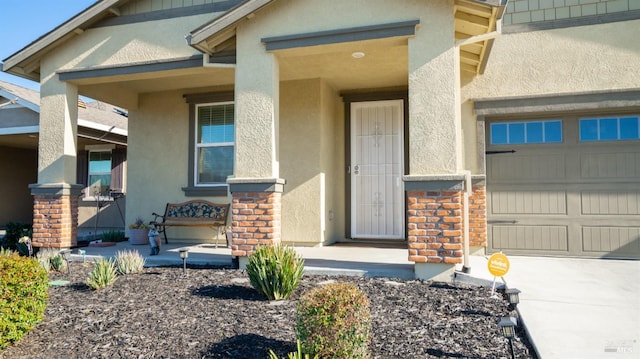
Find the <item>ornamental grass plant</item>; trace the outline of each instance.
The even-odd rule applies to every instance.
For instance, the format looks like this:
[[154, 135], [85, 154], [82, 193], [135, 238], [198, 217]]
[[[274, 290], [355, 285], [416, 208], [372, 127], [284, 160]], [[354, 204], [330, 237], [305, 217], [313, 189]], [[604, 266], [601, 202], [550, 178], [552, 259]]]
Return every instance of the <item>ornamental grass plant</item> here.
[[91, 288], [95, 290], [105, 287], [114, 283], [117, 278], [117, 271], [114, 260], [101, 258], [94, 263], [93, 271], [89, 272], [89, 276], [86, 281], [86, 284]]
[[125, 249], [116, 253], [115, 259], [115, 263], [118, 274], [126, 275], [127, 274], [140, 273], [144, 268], [145, 260], [138, 251], [130, 250]]
[[270, 300], [276, 300], [287, 299], [294, 291], [298, 286], [303, 275], [304, 267], [304, 260], [297, 254], [293, 248], [278, 244], [271, 246], [265, 246], [257, 248], [248, 258], [247, 271], [251, 284], [256, 290], [264, 295]]

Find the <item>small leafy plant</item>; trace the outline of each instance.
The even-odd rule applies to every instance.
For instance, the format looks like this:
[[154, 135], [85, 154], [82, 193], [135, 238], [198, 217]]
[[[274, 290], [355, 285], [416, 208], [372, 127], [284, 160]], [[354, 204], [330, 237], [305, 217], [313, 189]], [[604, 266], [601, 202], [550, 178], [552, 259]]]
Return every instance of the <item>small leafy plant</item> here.
[[126, 241], [126, 240], [124, 232], [117, 230], [112, 230], [104, 232], [100, 235], [100, 239], [104, 242], [121, 242]]
[[36, 259], [38, 263], [47, 273], [51, 271], [52, 267], [52, 263], [51, 259], [57, 254], [56, 251], [50, 248], [41, 248], [36, 255]]
[[115, 262], [118, 273], [123, 275], [142, 272], [145, 264], [145, 260], [138, 251], [130, 250], [123, 250], [117, 252], [115, 258]]
[[0, 350], [19, 340], [33, 327], [44, 318], [44, 313], [48, 298], [48, 277], [46, 271], [40, 267], [35, 258], [21, 257], [16, 253], [13, 254], [0, 256]]
[[66, 268], [66, 264], [62, 256], [58, 253], [57, 253], [50, 258], [50, 265], [52, 269], [58, 271], [62, 271]]
[[328, 284], [313, 290], [302, 297], [298, 303], [296, 310], [296, 333], [302, 344], [302, 349], [307, 353], [316, 354], [323, 358], [370, 358], [369, 348], [371, 325], [371, 318], [368, 297], [352, 283], [339, 282]]
[[[320, 356], [316, 355], [312, 357], [308, 354], [306, 354], [302, 351], [301, 344], [299, 340], [297, 340], [297, 351], [295, 352], [288, 353], [287, 359], [318, 359], [319, 357]], [[271, 349], [269, 352], [269, 359], [279, 359], [279, 358], [276, 353], [274, 353]]]
[[22, 255], [26, 255], [27, 251], [27, 246], [25, 245], [20, 246], [19, 243], [20, 238], [25, 237], [25, 236], [31, 238], [32, 236], [32, 225], [18, 222], [8, 222], [5, 227], [6, 233], [2, 239], [1, 246], [4, 248], [10, 249], [16, 251], [20, 249]]
[[271, 246], [258, 247], [248, 258], [247, 270], [251, 285], [259, 292], [263, 294], [270, 300], [279, 300], [288, 298], [298, 286], [303, 275], [304, 267], [304, 260], [291, 248], [278, 244]]
[[130, 224], [129, 227], [131, 229], [149, 229], [149, 227], [144, 221], [141, 217], [137, 217], [134, 223]]
[[89, 287], [95, 290], [105, 287], [114, 283], [117, 278], [117, 272], [115, 264], [113, 260], [109, 259], [99, 258], [94, 264], [94, 268], [89, 274], [86, 283]]

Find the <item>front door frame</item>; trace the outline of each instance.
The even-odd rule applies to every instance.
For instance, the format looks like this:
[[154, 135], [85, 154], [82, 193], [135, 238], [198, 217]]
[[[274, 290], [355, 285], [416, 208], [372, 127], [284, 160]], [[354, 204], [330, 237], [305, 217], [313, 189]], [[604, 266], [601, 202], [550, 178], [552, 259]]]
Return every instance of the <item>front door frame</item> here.
[[[355, 102], [364, 102], [394, 100], [403, 100], [403, 105], [404, 123], [403, 127], [404, 135], [404, 175], [410, 173], [409, 164], [409, 117], [408, 90], [399, 90], [395, 91], [381, 91], [377, 92], [373, 91], [365, 92], [343, 92], [341, 95], [344, 101], [345, 131], [345, 169], [345, 234], [345, 238], [349, 239], [353, 239], [351, 232], [352, 221], [351, 220], [351, 194], [352, 196], [351, 183], [350, 167], [351, 159], [351, 104]], [[406, 241], [407, 226], [405, 222], [404, 231], [405, 229], [404, 237]], [[406, 210], [406, 197], [404, 209]], [[388, 240], [396, 242], [399, 240]]]

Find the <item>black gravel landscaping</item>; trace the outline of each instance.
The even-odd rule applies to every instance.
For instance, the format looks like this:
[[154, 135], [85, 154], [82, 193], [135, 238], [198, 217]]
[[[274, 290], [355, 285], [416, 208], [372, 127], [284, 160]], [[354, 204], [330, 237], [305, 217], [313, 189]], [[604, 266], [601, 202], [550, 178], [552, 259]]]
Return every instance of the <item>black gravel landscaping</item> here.
[[[295, 349], [295, 307], [299, 297], [313, 288], [329, 281], [346, 281], [355, 283], [369, 297], [373, 322], [371, 346], [372, 358], [510, 358], [508, 341], [502, 336], [497, 324], [501, 316], [516, 315], [503, 298], [490, 298], [490, 288], [381, 278], [305, 275], [300, 286], [288, 301], [269, 302], [252, 288], [244, 271], [228, 269], [188, 269], [185, 277], [181, 268], [145, 268], [143, 273], [119, 277], [112, 286], [96, 291], [89, 289], [85, 283], [90, 264], [72, 263], [70, 276], [65, 273], [50, 274], [50, 279], [63, 279], [71, 281], [67, 286], [51, 287], [46, 318], [17, 343], [0, 352], [0, 359], [25, 358], [255, 358], [266, 359], [271, 348], [282, 357]], [[520, 329], [514, 343], [516, 358], [535, 358], [533, 351], [526, 341], [524, 332]]]

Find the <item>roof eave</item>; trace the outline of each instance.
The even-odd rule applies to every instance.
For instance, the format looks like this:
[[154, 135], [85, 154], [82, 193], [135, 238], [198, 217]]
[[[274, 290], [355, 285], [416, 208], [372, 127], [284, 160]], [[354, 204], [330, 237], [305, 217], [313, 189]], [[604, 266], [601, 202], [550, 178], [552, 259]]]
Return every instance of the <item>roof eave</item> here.
[[[204, 53], [212, 54], [215, 44], [222, 42], [235, 35], [235, 28], [240, 22], [246, 19], [251, 18], [253, 14], [276, 0], [249, 0], [240, 4], [219, 17], [192, 31], [186, 38], [188, 45]], [[219, 37], [218, 41], [213, 41], [210, 39]]]

